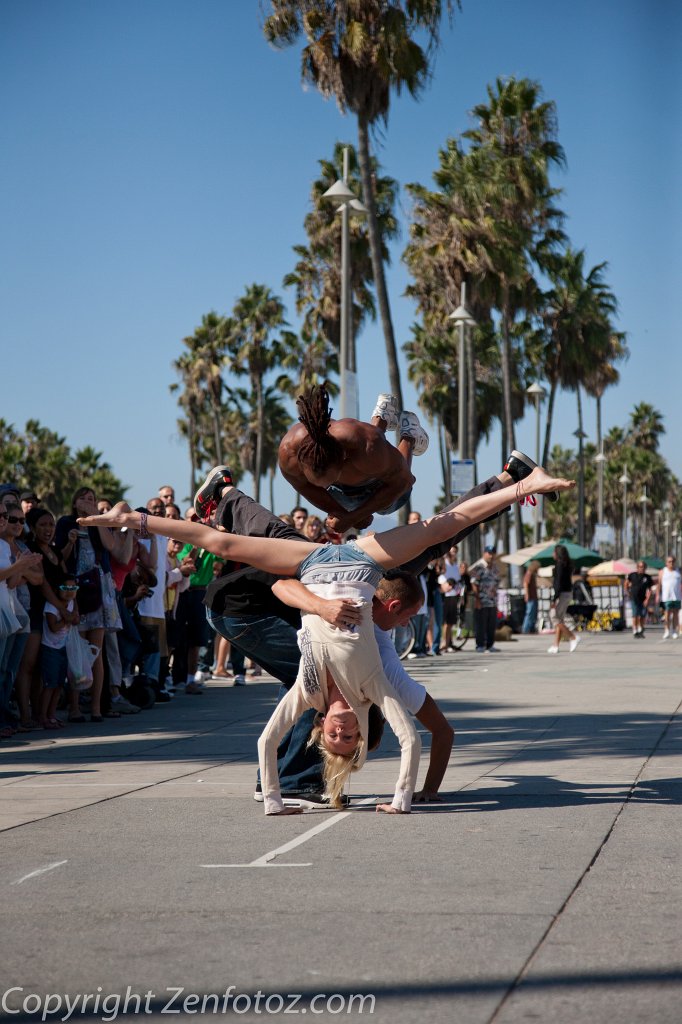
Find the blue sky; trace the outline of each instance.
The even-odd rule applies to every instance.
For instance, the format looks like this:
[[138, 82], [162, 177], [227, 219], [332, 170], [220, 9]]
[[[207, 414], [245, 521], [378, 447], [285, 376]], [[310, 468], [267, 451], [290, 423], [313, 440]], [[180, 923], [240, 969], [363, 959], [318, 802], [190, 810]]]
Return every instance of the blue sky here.
[[[188, 492], [189, 459], [177, 433], [172, 364], [205, 312], [228, 312], [249, 283], [264, 283], [283, 296], [294, 324], [293, 296], [280, 283], [293, 264], [292, 246], [302, 241], [311, 180], [337, 140], [356, 142], [355, 122], [299, 82], [299, 50], [273, 51], [261, 37], [259, 3], [242, 0], [4, 0], [0, 7], [0, 338], [4, 363], [0, 383], [0, 416], [20, 427], [32, 416], [65, 435], [73, 448], [91, 443], [130, 487], [128, 498], [138, 504], [169, 482], [183, 498]], [[439, 146], [471, 125], [468, 114], [497, 76], [525, 76], [540, 81], [546, 98], [556, 101], [567, 170], [556, 174], [572, 245], [586, 250], [587, 267], [608, 260], [607, 280], [621, 305], [618, 327], [627, 332], [632, 355], [603, 403], [604, 426], [623, 425], [637, 401], [653, 402], [666, 418], [663, 452], [676, 475], [681, 476], [679, 393], [680, 374], [678, 293], [682, 278], [680, 8], [676, 0], [572, 0], [466, 0], [451, 29], [445, 25], [433, 81], [418, 103], [406, 96], [393, 101], [388, 127], [375, 141], [383, 169], [401, 183], [431, 183]], [[384, 345], [379, 325], [369, 325], [358, 339], [361, 410], [369, 416], [376, 392], [387, 387]], [[408, 279], [399, 257], [407, 240], [409, 201], [401, 192], [402, 236], [394, 248], [388, 282], [397, 340], [408, 341], [414, 308], [403, 295]], [[415, 504], [424, 513], [431, 511], [441, 488], [436, 445], [416, 465]], [[553, 440], [571, 447], [577, 423], [573, 395], [559, 399]], [[500, 468], [499, 435], [479, 451], [479, 474], [486, 475]], [[534, 451], [534, 413], [530, 411], [516, 434], [518, 446]], [[274, 491], [277, 512], [290, 509], [294, 492], [281, 480]], [[586, 431], [594, 435], [594, 402], [586, 402]], [[407, 407], [417, 406], [404, 373]]]

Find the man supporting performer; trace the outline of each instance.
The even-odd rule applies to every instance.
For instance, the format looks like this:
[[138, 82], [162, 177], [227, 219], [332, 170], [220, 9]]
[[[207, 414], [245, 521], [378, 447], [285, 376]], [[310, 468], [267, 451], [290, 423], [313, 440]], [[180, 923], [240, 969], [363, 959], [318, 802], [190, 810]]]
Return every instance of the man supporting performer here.
[[[380, 394], [370, 424], [350, 418], [333, 420], [326, 385], [314, 386], [307, 395], [298, 398], [299, 422], [290, 429], [279, 444], [279, 466], [282, 473], [295, 490], [328, 514], [326, 525], [332, 531], [343, 533], [352, 527], [365, 530], [371, 523], [374, 513], [386, 515], [394, 512], [408, 502], [415, 479], [411, 472], [411, 457], [425, 453], [428, 446], [428, 437], [414, 413], [399, 411], [396, 399], [390, 395]], [[386, 438], [387, 429], [399, 429], [400, 440], [396, 448]]]
[[[334, 626], [354, 621], [358, 611], [347, 601], [321, 599], [293, 579], [280, 580], [262, 571], [227, 563], [222, 576], [209, 585], [206, 598], [208, 620], [216, 631], [283, 683], [280, 698], [294, 684], [301, 659], [296, 636], [301, 623], [298, 610], [317, 613]], [[415, 794], [414, 801], [436, 800], [448, 762], [455, 733], [426, 689], [408, 675], [398, 657], [389, 634], [392, 629], [407, 622], [422, 601], [421, 589], [413, 579], [427, 563], [443, 555], [451, 546], [472, 531], [474, 526], [431, 548], [403, 567], [404, 571], [379, 583], [372, 605], [375, 633], [384, 670], [389, 684], [404, 705], [432, 735], [429, 768], [421, 791]], [[297, 532], [229, 483], [230, 478], [225, 466], [212, 471], [195, 498], [195, 510], [201, 519], [217, 502], [216, 525], [234, 534], [304, 540]], [[309, 807], [324, 802], [321, 762], [317, 748], [308, 745], [315, 712], [306, 712], [280, 744], [278, 762], [281, 791], [286, 800]], [[526, 456], [514, 452], [502, 473], [490, 478], [447, 507], [446, 512], [471, 497], [492, 492], [526, 477], [536, 465]], [[262, 799], [258, 787], [254, 798]]]

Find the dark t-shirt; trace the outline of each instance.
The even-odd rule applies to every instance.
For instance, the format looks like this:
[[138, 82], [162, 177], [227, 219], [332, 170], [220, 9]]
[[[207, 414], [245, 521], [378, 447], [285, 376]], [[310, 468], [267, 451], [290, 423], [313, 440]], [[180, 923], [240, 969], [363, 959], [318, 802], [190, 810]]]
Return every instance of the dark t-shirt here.
[[239, 567], [233, 562], [227, 562], [220, 576], [208, 586], [203, 603], [218, 615], [241, 618], [246, 617], [262, 618], [272, 616], [281, 618], [296, 628], [301, 627], [300, 612], [279, 600], [272, 591], [272, 587], [279, 577], [247, 566]]
[[653, 579], [646, 573], [642, 573], [634, 572], [628, 575], [628, 580], [630, 587], [630, 598], [637, 604], [642, 605], [645, 600], [647, 591], [653, 589]]

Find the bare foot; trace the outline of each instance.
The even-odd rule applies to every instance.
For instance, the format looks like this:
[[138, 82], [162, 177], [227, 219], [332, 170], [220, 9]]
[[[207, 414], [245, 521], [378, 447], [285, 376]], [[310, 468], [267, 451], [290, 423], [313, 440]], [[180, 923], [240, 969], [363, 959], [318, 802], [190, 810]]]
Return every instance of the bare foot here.
[[551, 477], [543, 468], [538, 466], [533, 470], [529, 476], [518, 483], [517, 488], [519, 497], [537, 493], [563, 492], [574, 489], [576, 481], [563, 478]]
[[125, 526], [131, 527], [134, 529], [139, 529], [140, 521], [140, 514], [131, 511], [130, 506], [125, 502], [119, 502], [109, 511], [101, 514], [78, 518], [77, 523], [82, 526], [98, 526], [107, 527], [116, 526], [120, 527]]
[[411, 812], [405, 812], [393, 807], [391, 804], [378, 804], [376, 807], [376, 813], [399, 814], [408, 814]]

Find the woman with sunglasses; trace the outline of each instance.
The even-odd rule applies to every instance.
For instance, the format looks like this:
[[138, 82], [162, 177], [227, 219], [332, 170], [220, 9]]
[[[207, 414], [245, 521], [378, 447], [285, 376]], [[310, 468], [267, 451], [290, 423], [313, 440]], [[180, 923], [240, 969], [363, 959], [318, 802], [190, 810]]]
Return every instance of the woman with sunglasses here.
[[27, 583], [39, 584], [43, 578], [40, 556], [30, 552], [24, 543], [18, 540], [23, 531], [25, 518], [18, 505], [1, 503], [0, 508], [0, 586], [12, 591], [12, 604], [21, 628], [0, 640], [0, 738], [9, 738], [16, 730], [16, 724], [9, 707], [11, 695], [30, 629], [30, 596]]

